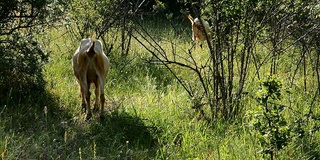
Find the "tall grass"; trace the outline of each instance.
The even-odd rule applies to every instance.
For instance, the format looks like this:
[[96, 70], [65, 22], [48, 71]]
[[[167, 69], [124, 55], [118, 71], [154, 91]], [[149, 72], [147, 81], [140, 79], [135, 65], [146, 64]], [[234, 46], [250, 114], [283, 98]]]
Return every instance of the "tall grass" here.
[[[47, 83], [45, 93], [30, 95], [29, 101], [21, 103], [11, 100], [9, 95], [6, 107], [0, 106], [0, 154], [3, 159], [261, 159], [260, 146], [255, 133], [251, 131], [246, 124], [247, 120], [241, 117], [232, 122], [198, 120], [195, 111], [191, 109], [191, 103], [187, 94], [170, 73], [164, 67], [146, 62], [153, 57], [135, 41], [132, 42], [128, 57], [121, 57], [116, 43], [114, 49], [108, 54], [111, 62], [111, 66], [105, 89], [106, 97], [106, 119], [101, 122], [94, 116], [90, 122], [84, 122], [84, 115], [81, 111], [80, 89], [72, 73], [71, 58], [79, 42], [72, 39], [72, 37], [63, 30], [53, 30], [39, 39], [47, 49], [51, 51], [49, 62], [45, 67], [43, 74]], [[177, 52], [185, 52], [190, 46], [191, 35], [189, 26], [180, 25], [178, 32], [161, 22], [144, 24], [149, 26], [150, 33], [157, 37], [163, 48], [170, 51], [174, 43]], [[319, 134], [311, 139], [306, 138], [300, 142], [307, 142], [314, 145], [308, 149], [303, 145], [292, 143], [279, 154], [279, 159], [305, 159], [320, 153], [315, 151], [319, 148]], [[303, 108], [310, 98], [298, 92], [285, 96], [296, 100], [290, 106]], [[207, 49], [197, 48], [195, 57], [201, 63], [201, 57], [207, 57]], [[253, 99], [247, 98], [242, 101], [245, 110], [255, 104]], [[248, 92], [253, 92], [258, 85], [253, 79], [247, 87]], [[192, 79], [192, 75], [187, 71], [181, 70], [181, 75]], [[285, 73], [279, 77], [286, 77]], [[288, 114], [288, 119], [293, 116]]]

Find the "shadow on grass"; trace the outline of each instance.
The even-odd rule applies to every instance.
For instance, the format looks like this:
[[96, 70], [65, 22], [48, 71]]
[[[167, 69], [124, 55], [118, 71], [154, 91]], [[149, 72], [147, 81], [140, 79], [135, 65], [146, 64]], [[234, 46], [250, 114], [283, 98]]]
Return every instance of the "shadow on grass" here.
[[54, 146], [50, 146], [52, 141], [61, 135], [62, 126], [59, 124], [63, 121], [72, 118], [68, 111], [58, 104], [58, 97], [55, 96], [45, 91], [35, 91], [21, 97], [16, 94], [9, 95], [1, 100], [0, 113], [0, 137], [0, 145], [4, 146], [0, 148], [0, 155], [3, 154], [0, 158], [7, 159], [46, 159], [52, 150]]
[[120, 108], [106, 114], [106, 118], [102, 121], [96, 119], [86, 122], [81, 118], [77, 117], [73, 117], [66, 107], [59, 106], [58, 97], [43, 92], [41, 95], [28, 97], [32, 99], [23, 102], [21, 101], [8, 100], [6, 105], [2, 105], [0, 109], [0, 142], [0, 154], [6, 159], [76, 159], [80, 158], [89, 159], [95, 158], [98, 159], [135, 159], [146, 158], [155, 156], [155, 147], [157, 143], [156, 135], [158, 131], [156, 127], [148, 121], [140, 118], [135, 115], [131, 115]]
[[10, 96], [6, 98], [5, 103], [3, 100], [0, 110], [0, 118], [5, 131], [12, 131], [20, 133], [36, 132], [43, 131], [44, 128], [50, 129], [51, 126], [59, 126], [59, 123], [65, 119], [70, 119], [71, 117], [67, 110], [64, 110], [63, 106], [59, 106], [57, 99], [59, 98], [47, 92], [43, 91], [39, 91], [39, 92], [32, 94], [27, 97], [18, 97]]
[[75, 158], [92, 159], [92, 158], [99, 159], [143, 159], [155, 156], [156, 152], [158, 129], [153, 124], [149, 125], [147, 124], [151, 122], [129, 114], [123, 110], [117, 109], [108, 113], [104, 119], [100, 120], [94, 116], [89, 122], [82, 121], [78, 119], [69, 122], [64, 125], [64, 137], [61, 141], [61, 146], [57, 151], [63, 159]]
[[[143, 159], [155, 156], [155, 147], [157, 143], [156, 135], [158, 131], [156, 127], [151, 125], [149, 126], [145, 123], [149, 123], [147, 121], [135, 116], [130, 115], [123, 111], [114, 111], [103, 120], [103, 122], [90, 124], [89, 128], [90, 136], [95, 144], [96, 148], [96, 154], [108, 159], [114, 159], [118, 158], [125, 159]], [[83, 158], [89, 158], [88, 156]]]

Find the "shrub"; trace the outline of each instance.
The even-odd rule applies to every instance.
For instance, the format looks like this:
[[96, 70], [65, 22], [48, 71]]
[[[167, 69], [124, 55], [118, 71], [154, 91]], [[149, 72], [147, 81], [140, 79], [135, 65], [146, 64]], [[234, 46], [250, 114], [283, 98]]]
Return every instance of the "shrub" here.
[[7, 96], [11, 92], [17, 93], [16, 97], [23, 97], [28, 94], [32, 92], [41, 91], [44, 87], [45, 82], [42, 76], [42, 69], [43, 64], [47, 61], [48, 57], [46, 52], [42, 49], [40, 47], [33, 37], [29, 36], [25, 37], [20, 33], [16, 33], [11, 36], [7, 36], [6, 43], [0, 43], [0, 68], [1, 72], [0, 85], [0, 97], [1, 99]]
[[255, 98], [259, 104], [252, 108], [248, 113], [252, 119], [250, 122], [250, 124], [257, 133], [258, 138], [262, 147], [262, 154], [269, 154], [271, 159], [274, 159], [275, 154], [280, 150], [286, 146], [291, 138], [290, 137], [291, 130], [285, 118], [283, 112], [287, 106], [280, 104], [281, 100], [282, 84], [277, 78], [273, 76], [266, 79], [260, 82], [260, 88], [256, 93]]
[[25, 98], [28, 93], [36, 93], [44, 88], [44, 82], [41, 71], [42, 66], [47, 60], [47, 54], [40, 46], [35, 37], [39, 32], [43, 32], [46, 27], [53, 25], [55, 21], [59, 19], [61, 16], [68, 0], [62, 0], [54, 1], [50, 0], [46, 1], [9, 1], [0, 0], [1, 15], [0, 18], [0, 72], [1, 75], [0, 80], [0, 102], [7, 99], [11, 95], [20, 99]]

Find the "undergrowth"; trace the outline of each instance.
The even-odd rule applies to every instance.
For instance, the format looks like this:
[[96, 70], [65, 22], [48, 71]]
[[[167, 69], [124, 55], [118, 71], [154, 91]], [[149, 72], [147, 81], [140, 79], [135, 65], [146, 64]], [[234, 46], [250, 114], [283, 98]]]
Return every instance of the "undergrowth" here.
[[[71, 58], [79, 42], [72, 39], [69, 34], [64, 31], [52, 30], [48, 35], [44, 35], [39, 39], [50, 52], [48, 62], [44, 67], [43, 75], [46, 82], [45, 92], [38, 92], [22, 98], [27, 100], [21, 101], [7, 97], [5, 103], [0, 105], [0, 155], [2, 159], [261, 159], [261, 146], [258, 137], [247, 124], [248, 120], [242, 117], [244, 112], [237, 119], [228, 122], [216, 119], [199, 119], [196, 112], [191, 108], [191, 101], [185, 91], [167, 69], [160, 65], [147, 62], [153, 58], [136, 42], [132, 41], [130, 53], [127, 57], [122, 57], [117, 46], [108, 53], [111, 65], [105, 89], [106, 101], [105, 120], [99, 121], [95, 113], [93, 119], [88, 122], [84, 121], [84, 115], [81, 111], [80, 89], [73, 75], [71, 63]], [[317, 129], [312, 126], [319, 126], [317, 121], [311, 121], [307, 122], [303, 119], [296, 119], [289, 111], [297, 111], [307, 105], [308, 97], [299, 92], [295, 92], [291, 94], [283, 94], [284, 103], [290, 107], [284, 115], [287, 121], [301, 120], [302, 129], [307, 136], [293, 140], [276, 155], [281, 159], [319, 159], [319, 131], [312, 134], [306, 134], [308, 130]], [[167, 28], [160, 32], [154, 32], [167, 50], [170, 51], [172, 41], [179, 45], [178, 49], [189, 48], [190, 43], [184, 38], [191, 35], [185, 35], [175, 39], [175, 32]], [[257, 103], [248, 95], [253, 94], [258, 82], [252, 81], [245, 90], [249, 93], [241, 103], [245, 111]], [[200, 62], [202, 56], [208, 56], [206, 48], [196, 48], [196, 57]], [[187, 71], [181, 70], [180, 75], [185, 77], [192, 76]], [[162, 39], [162, 34], [166, 34], [170, 39]], [[314, 107], [315, 117], [320, 109]], [[295, 98], [294, 103], [288, 102], [290, 98]], [[158, 24], [160, 29], [167, 27]], [[283, 74], [278, 77], [285, 77]]]

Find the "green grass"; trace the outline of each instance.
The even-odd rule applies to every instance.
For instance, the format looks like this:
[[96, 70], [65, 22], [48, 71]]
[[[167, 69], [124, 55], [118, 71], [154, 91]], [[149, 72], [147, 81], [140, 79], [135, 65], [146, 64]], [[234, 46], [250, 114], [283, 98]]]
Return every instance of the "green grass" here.
[[[132, 42], [131, 48], [128, 58], [120, 57], [119, 46], [115, 46], [110, 55], [111, 66], [105, 89], [106, 97], [106, 119], [100, 122], [95, 114], [90, 122], [86, 122], [80, 106], [81, 101], [79, 88], [72, 71], [71, 58], [79, 42], [74, 40], [63, 31], [54, 30], [41, 38], [46, 49], [51, 50], [50, 58], [44, 69], [43, 74], [47, 83], [45, 92], [38, 93], [25, 97], [26, 101], [17, 101], [8, 96], [7, 103], [0, 107], [0, 156], [4, 159], [262, 159], [261, 148], [254, 132], [248, 127], [246, 118], [241, 116], [232, 122], [225, 122], [221, 120], [206, 121], [197, 119], [197, 114], [191, 107], [191, 102], [187, 94], [170, 73], [162, 66], [146, 63], [151, 57], [145, 49], [135, 41]], [[313, 137], [294, 141], [278, 154], [279, 159], [306, 159], [319, 156], [319, 132]], [[165, 50], [170, 51], [172, 42], [177, 45], [177, 52], [183, 53], [190, 49], [189, 34], [184, 33], [190, 31], [188, 27], [181, 30], [177, 39], [173, 30], [162, 25], [152, 23], [148, 28], [158, 39]], [[307, 105], [313, 94], [304, 94], [298, 90], [302, 83], [300, 80], [295, 93], [290, 95], [294, 101], [292, 106], [302, 108]], [[208, 56], [207, 50], [198, 48], [195, 52], [195, 59], [201, 63], [201, 59]], [[255, 104], [254, 100], [246, 98], [241, 102], [245, 111]], [[255, 81], [250, 81], [247, 90], [252, 93], [259, 84]], [[181, 75], [192, 78], [190, 72], [181, 70]], [[296, 117], [288, 114], [288, 119]], [[268, 70], [267, 66], [260, 71]], [[309, 147], [302, 143], [311, 144]], [[169, 35], [165, 39], [163, 35]], [[250, 68], [250, 74], [254, 70]], [[285, 77], [285, 73], [279, 77]], [[289, 100], [285, 99], [287, 105]], [[319, 109], [315, 108], [319, 114]]]

